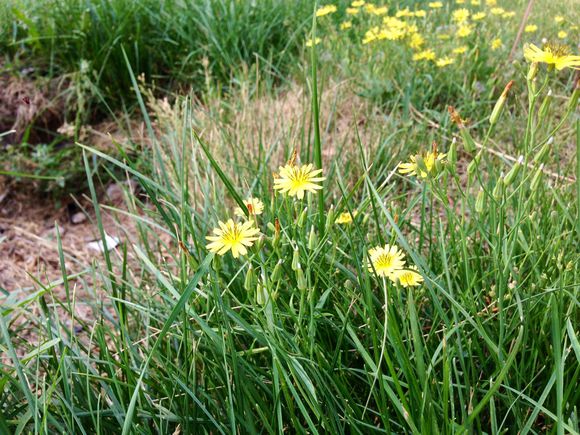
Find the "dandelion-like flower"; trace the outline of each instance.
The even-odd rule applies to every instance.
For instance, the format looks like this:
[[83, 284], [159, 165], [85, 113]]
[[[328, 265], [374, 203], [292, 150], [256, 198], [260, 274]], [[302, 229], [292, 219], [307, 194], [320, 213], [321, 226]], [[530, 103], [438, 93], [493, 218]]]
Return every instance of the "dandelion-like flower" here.
[[259, 229], [255, 227], [252, 220], [242, 223], [235, 222], [231, 218], [225, 223], [218, 221], [219, 228], [214, 228], [212, 236], [206, 236], [206, 239], [210, 241], [206, 246], [209, 251], [222, 256], [231, 250], [233, 257], [236, 258], [247, 253], [247, 247], [251, 247], [254, 241], [258, 239]]
[[530, 24], [525, 26], [524, 31], [527, 33], [533, 33], [537, 31], [538, 27], [538, 26], [534, 24]]
[[352, 22], [350, 21], [345, 21], [340, 24], [340, 29], [342, 30], [346, 30], [352, 27]]
[[564, 17], [559, 15], [558, 15], [554, 17], [554, 21], [557, 23], [560, 23], [564, 21]]
[[454, 59], [448, 56], [445, 56], [436, 60], [436, 66], [442, 68], [449, 65], [454, 63], [455, 61]]
[[486, 17], [486, 13], [484, 12], [478, 12], [472, 15], [472, 20], [475, 21], [479, 21], [485, 18]]
[[[254, 215], [258, 215], [262, 214], [264, 209], [264, 205], [260, 199], [251, 197], [243, 201], [245, 205], [248, 210], [250, 216]], [[239, 207], [234, 210], [235, 215], [242, 217], [245, 217], [245, 214], [242, 209]]]
[[369, 250], [370, 261], [368, 265], [369, 272], [376, 271], [377, 275], [387, 277], [392, 279], [396, 271], [403, 269], [405, 265], [404, 254], [397, 246], [387, 244], [383, 247], [379, 246]]
[[319, 8], [316, 12], [316, 17], [320, 17], [333, 13], [337, 11], [337, 7], [334, 5], [330, 4]]
[[567, 38], [568, 34], [566, 31], [560, 30], [562, 31], [559, 31], [557, 35], [559, 39], [563, 39]]
[[468, 47], [466, 46], [463, 46], [455, 48], [451, 51], [455, 54], [465, 54], [468, 49]]
[[462, 8], [454, 11], [453, 10], [452, 16], [452, 20], [460, 24], [466, 22], [470, 15], [470, 11], [464, 8]]
[[274, 178], [274, 189], [278, 190], [282, 193], [286, 193], [290, 196], [296, 196], [299, 200], [304, 197], [305, 192], [310, 192], [314, 193], [323, 187], [319, 183], [325, 180], [325, 177], [321, 177], [322, 169], [314, 169], [312, 164], [309, 164], [300, 166], [288, 164], [279, 168], [279, 175]]
[[353, 222], [353, 216], [356, 217], [358, 213], [355, 209], [352, 216], [349, 212], [345, 212], [341, 213], [335, 221], [336, 224], [340, 224], [342, 225], [349, 224]]
[[440, 1], [434, 1], [436, 2], [432, 2], [428, 3], [428, 7], [434, 9], [438, 9], [443, 7], [443, 3]]
[[314, 45], [318, 45], [321, 41], [321, 39], [317, 37], [313, 40], [310, 38], [305, 42], [306, 47], [311, 47]]
[[499, 7], [495, 7], [490, 10], [490, 11], [492, 15], [502, 15], [506, 12], [505, 11], [503, 8]]
[[435, 60], [436, 56], [435, 52], [431, 49], [427, 49], [413, 55], [413, 59], [414, 61], [427, 60]]
[[501, 48], [502, 44], [502, 40], [499, 38], [497, 38], [492, 41], [491, 46], [492, 51], [494, 51], [500, 48]]
[[363, 0], [356, 0], [351, 3], [351, 6], [357, 8], [355, 7], [360, 7], [365, 5], [365, 1]]
[[461, 25], [458, 29], [456, 33], [456, 34], [459, 38], [463, 38], [469, 36], [473, 31], [472, 27], [467, 25]]
[[415, 175], [424, 179], [431, 175], [435, 172], [436, 164], [446, 164], [446, 153], [439, 153], [435, 150], [426, 153], [414, 155], [410, 157], [410, 162], [406, 163], [401, 163], [399, 166], [399, 173], [407, 175]]
[[569, 55], [569, 48], [565, 45], [551, 43], [547, 43], [542, 50], [534, 44], [529, 44], [524, 47], [524, 57], [530, 62], [545, 63], [549, 65], [553, 65], [557, 70], [561, 70], [565, 68], [580, 69], [580, 55]]
[[410, 287], [419, 286], [424, 280], [422, 276], [418, 272], [416, 266], [411, 266], [411, 267], [395, 271], [393, 275], [393, 281], [398, 281], [401, 286], [406, 287]]

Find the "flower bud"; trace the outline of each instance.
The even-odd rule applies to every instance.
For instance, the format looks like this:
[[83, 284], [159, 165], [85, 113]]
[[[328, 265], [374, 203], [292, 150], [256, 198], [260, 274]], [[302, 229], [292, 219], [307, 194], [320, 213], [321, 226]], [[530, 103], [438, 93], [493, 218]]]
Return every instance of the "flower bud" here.
[[297, 266], [300, 266], [296, 270], [296, 272], [297, 286], [299, 290], [305, 290], [307, 287], [307, 283], [306, 278], [302, 269], [300, 265]]
[[269, 297], [268, 290], [265, 285], [261, 282], [260, 281], [257, 283], [256, 290], [256, 301], [258, 304], [263, 306], [267, 304]]
[[282, 270], [282, 260], [280, 259], [275, 266], [272, 273], [270, 278], [272, 282], [276, 282], [280, 279]]
[[475, 157], [469, 164], [467, 170], [469, 175], [472, 176], [478, 168], [482, 155], [482, 151], [480, 150]]
[[541, 186], [541, 183], [543, 179], [543, 169], [544, 165], [542, 164], [535, 172], [532, 178], [532, 180], [530, 186], [531, 191], [534, 193], [538, 192]]
[[512, 80], [507, 84], [498, 100], [495, 105], [490, 116], [490, 124], [494, 126], [500, 116], [506, 101], [509, 91], [513, 85], [514, 81]]
[[315, 230], [314, 225], [312, 225], [311, 228], [308, 241], [308, 249], [310, 250], [314, 250], [316, 247], [318, 242], [318, 238], [316, 233]]
[[485, 194], [483, 190], [480, 190], [478, 193], [475, 204], [475, 209], [478, 214], [480, 214], [484, 211], [485, 203]]
[[298, 247], [296, 246], [294, 249], [292, 262], [291, 266], [292, 270], [298, 270], [296, 269], [300, 267], [300, 256]]
[[454, 170], [457, 160], [457, 141], [455, 137], [452, 140], [448, 153], [447, 159], [450, 164], [451, 170]]
[[329, 232], [334, 223], [334, 219], [335, 215], [334, 210], [334, 208], [331, 204], [331, 206], [327, 213], [325, 225], [326, 232]]
[[301, 228], [303, 227], [306, 220], [308, 208], [306, 206], [299, 216], [297, 221], [297, 225]]
[[527, 76], [527, 80], [530, 81], [536, 80], [534, 79], [536, 78], [538, 71], [538, 63], [536, 62], [532, 62], [529, 68], [529, 70]]
[[506, 176], [503, 181], [506, 187], [511, 185], [515, 180], [522, 166], [524, 158], [523, 156], [520, 156], [517, 161], [510, 170]]
[[502, 199], [504, 191], [504, 184], [503, 177], [501, 177], [496, 184], [493, 191], [493, 196], [496, 201], [500, 201]]
[[543, 163], [543, 162], [548, 154], [549, 151], [553, 142], [553, 137], [550, 137], [550, 138], [542, 147], [536, 154], [533, 159], [535, 163]]
[[249, 292], [253, 290], [255, 285], [255, 275], [254, 270], [252, 265], [250, 265], [246, 274], [244, 282], [244, 289]]

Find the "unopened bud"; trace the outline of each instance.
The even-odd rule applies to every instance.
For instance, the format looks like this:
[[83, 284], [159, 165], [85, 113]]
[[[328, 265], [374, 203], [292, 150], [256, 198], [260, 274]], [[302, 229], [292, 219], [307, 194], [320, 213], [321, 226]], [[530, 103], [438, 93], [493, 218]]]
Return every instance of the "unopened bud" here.
[[493, 196], [496, 201], [500, 201], [502, 199], [504, 191], [504, 186], [503, 177], [501, 177], [496, 184], [493, 190]]
[[454, 170], [457, 160], [457, 141], [455, 137], [452, 140], [448, 153], [448, 160], [450, 164], [451, 170]]
[[327, 213], [325, 225], [326, 232], [329, 232], [334, 223], [334, 219], [335, 215], [334, 210], [334, 208], [331, 204], [331, 206]]
[[282, 270], [282, 260], [280, 259], [275, 266], [272, 273], [270, 278], [272, 282], [276, 282], [280, 279]]
[[515, 163], [506, 176], [503, 181], [506, 187], [512, 184], [515, 180], [522, 166], [524, 158], [523, 156], [520, 156], [517, 162]]
[[299, 264], [298, 270], [297, 268], [296, 272], [297, 286], [299, 290], [305, 290], [307, 287], [307, 283], [306, 278], [302, 269]]
[[472, 176], [478, 168], [482, 155], [482, 151], [480, 150], [475, 157], [469, 164], [467, 170], [469, 175]]
[[316, 247], [318, 242], [318, 238], [314, 227], [314, 224], [311, 228], [308, 241], [308, 249], [310, 250], [314, 250]]
[[295, 247], [294, 249], [292, 262], [291, 266], [292, 270], [297, 270], [300, 266], [300, 256], [298, 247]]
[[532, 178], [532, 180], [530, 186], [531, 191], [535, 193], [539, 191], [543, 178], [543, 169], [544, 165], [542, 164], [535, 172]]
[[306, 220], [308, 208], [306, 206], [299, 216], [297, 221], [297, 225], [302, 228], [303, 227]]
[[540, 107], [538, 117], [540, 121], [543, 120], [548, 113], [553, 99], [551, 90], [549, 90]]
[[251, 291], [254, 289], [255, 285], [255, 276], [253, 267], [250, 265], [246, 274], [244, 282], [244, 289], [247, 291]]
[[475, 209], [478, 214], [480, 214], [484, 211], [485, 203], [485, 194], [483, 190], [480, 190], [478, 193], [475, 204]]
[[500, 116], [506, 101], [509, 91], [515, 82], [512, 80], [507, 84], [498, 100], [495, 105], [490, 116], [490, 124], [494, 126]]
[[530, 81], [536, 80], [534, 79], [536, 78], [538, 71], [538, 63], [536, 62], [532, 62], [529, 68], [529, 70], [527, 76], [527, 80]]
[[535, 163], [543, 163], [545, 159], [548, 154], [550, 149], [553, 142], [553, 137], [550, 137], [550, 138], [542, 147], [536, 154], [533, 159]]

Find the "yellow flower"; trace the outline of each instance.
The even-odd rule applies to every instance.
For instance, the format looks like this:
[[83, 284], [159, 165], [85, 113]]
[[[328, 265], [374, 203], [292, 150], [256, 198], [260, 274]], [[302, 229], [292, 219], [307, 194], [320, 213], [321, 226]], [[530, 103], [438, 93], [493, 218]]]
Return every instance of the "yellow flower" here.
[[411, 12], [408, 7], [407, 8], [397, 11], [395, 15], [397, 18], [404, 17], [412, 17], [414, 16], [414, 12]]
[[319, 8], [316, 12], [316, 17], [320, 17], [333, 13], [337, 11], [337, 7], [334, 5], [330, 4]]
[[467, 25], [461, 25], [457, 31], [456, 34], [459, 38], [463, 38], [469, 36], [472, 32], [473, 31], [471, 27]]
[[336, 224], [349, 224], [353, 222], [352, 216], [356, 217], [358, 213], [355, 209], [353, 212], [353, 216], [348, 212], [345, 212], [341, 213], [335, 221]]
[[[421, 178], [425, 179], [430, 175], [434, 173], [434, 169], [436, 169], [437, 164], [446, 164], [446, 153], [438, 153], [437, 150], [410, 156], [410, 162], [406, 163], [401, 163], [399, 166], [399, 173], [407, 175], [417, 175]], [[450, 63], [454, 63], [452, 58]], [[441, 60], [440, 58], [437, 62]]]
[[559, 39], [564, 39], [568, 36], [567, 32], [563, 31], [559, 31], [557, 35]]
[[486, 13], [482, 12], [478, 12], [478, 13], [473, 14], [472, 19], [474, 21], [479, 21], [485, 18], [486, 17]]
[[454, 63], [455, 61], [454, 59], [448, 56], [445, 56], [436, 60], [436, 66], [440, 68], [442, 68]]
[[527, 33], [531, 33], [536, 32], [538, 28], [537, 25], [531, 24], [525, 26], [524, 31]]
[[479, 6], [481, 4], [481, 0], [471, 0], [470, 3], [471, 5], [475, 6]]
[[413, 59], [414, 61], [425, 60], [433, 60], [437, 57], [436, 56], [435, 52], [431, 49], [427, 49], [413, 55]]
[[360, 9], [356, 8], [347, 8], [346, 11], [347, 14], [351, 15], [355, 15], [359, 13]]
[[426, 16], [426, 11], [424, 10], [418, 10], [414, 12], [415, 17], [422, 18]]
[[388, 8], [385, 6], [377, 8], [376, 7], [372, 8], [373, 9], [368, 12], [378, 16], [385, 15], [388, 13]]
[[404, 268], [405, 264], [404, 255], [402, 251], [396, 246], [387, 244], [383, 247], [379, 246], [369, 250], [370, 261], [368, 264], [368, 268], [369, 272], [376, 271], [377, 275], [392, 278], [395, 272]]
[[424, 44], [425, 40], [421, 35], [417, 33], [413, 33], [411, 36], [409, 43], [409, 47], [414, 48], [412, 49], [417, 49], [419, 48]]
[[494, 51], [498, 49], [502, 46], [502, 40], [499, 38], [497, 38], [492, 41], [491, 46], [492, 50]]
[[452, 37], [448, 34], [439, 34], [438, 36], [437, 34], [437, 39], [442, 40], [448, 40]]
[[428, 3], [428, 7], [434, 9], [442, 8], [443, 7], [443, 3], [440, 1], [434, 1], [436, 2], [432, 2]]
[[279, 176], [274, 178], [274, 189], [278, 190], [282, 193], [286, 193], [290, 196], [296, 196], [299, 200], [304, 197], [305, 192], [310, 192], [314, 193], [323, 187], [319, 183], [325, 180], [325, 177], [318, 176], [322, 173], [322, 169], [313, 169], [313, 165], [309, 164], [300, 166], [286, 164], [284, 167], [279, 167]]
[[[245, 200], [244, 203], [248, 210], [250, 216], [254, 215], [258, 215], [262, 214], [264, 209], [264, 205], [260, 199], [251, 197]], [[237, 207], [234, 212], [234, 214], [241, 217], [245, 217], [243, 210], [239, 207]]]
[[314, 45], [318, 45], [321, 41], [321, 39], [317, 37], [314, 41], [310, 38], [305, 42], [306, 47], [312, 47]]
[[487, 6], [495, 6], [497, 4], [497, 0], [486, 0], [486, 2], [485, 2]]
[[507, 11], [502, 14], [502, 18], [509, 19], [507, 18], [511, 18], [515, 16], [515, 12], [513, 11]]
[[490, 12], [494, 15], [501, 15], [505, 13], [505, 10], [503, 8], [499, 7], [495, 7], [490, 10]]
[[564, 21], [564, 17], [559, 15], [554, 17], [554, 21], [557, 23], [560, 23]]
[[455, 54], [464, 54], [468, 49], [468, 47], [466, 46], [462, 46], [454, 49], [451, 51]]
[[341, 30], [345, 30], [351, 28], [352, 26], [352, 22], [350, 21], [346, 21], [340, 24], [340, 28]]
[[456, 0], [456, 4], [465, 4], [465, 0]]
[[212, 243], [207, 244], [207, 249], [211, 252], [223, 255], [231, 250], [233, 257], [236, 258], [247, 253], [247, 247], [251, 247], [254, 241], [258, 239], [259, 229], [254, 227], [254, 222], [250, 220], [241, 224], [230, 219], [225, 223], [218, 221], [219, 228], [213, 230], [214, 235], [205, 237]]
[[418, 272], [416, 266], [412, 266], [408, 268], [395, 271], [393, 275], [394, 281], [398, 281], [401, 286], [406, 287], [411, 287], [420, 285], [424, 280], [422, 276]]
[[352, 7], [357, 8], [362, 6], [366, 3], [365, 2], [364, 0], [356, 0], [351, 3], [351, 5]]
[[547, 43], [542, 50], [533, 44], [529, 44], [524, 47], [524, 57], [530, 62], [534, 62], [545, 63], [549, 65], [553, 65], [557, 70], [561, 70], [565, 68], [580, 69], [580, 56], [576, 55], [570, 55], [568, 46], [552, 43]]
[[468, 20], [470, 13], [467, 9], [463, 8], [462, 9], [458, 9], [452, 12], [452, 20], [455, 22], [459, 23], [463, 23]]

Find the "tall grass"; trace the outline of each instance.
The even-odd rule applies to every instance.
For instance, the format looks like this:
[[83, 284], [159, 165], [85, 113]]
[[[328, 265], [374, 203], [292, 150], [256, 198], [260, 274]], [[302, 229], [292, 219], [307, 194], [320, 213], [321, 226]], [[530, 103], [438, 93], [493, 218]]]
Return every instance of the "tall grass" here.
[[[578, 185], [550, 172], [557, 147], [567, 144], [579, 149], [576, 107], [580, 88], [560, 88], [554, 72], [541, 69], [536, 79], [528, 81], [527, 126], [514, 146], [522, 157], [516, 164], [492, 147], [491, 138], [510, 121], [512, 106], [524, 104], [522, 88], [514, 87], [501, 117], [491, 124], [487, 121], [491, 108], [476, 114], [489, 128], [481, 140], [460, 124], [435, 133], [440, 152], [448, 152], [448, 164], [430, 169], [426, 178], [400, 176], [389, 135], [375, 144], [363, 143], [355, 123], [352, 127], [354, 158], [338, 153], [323, 165], [325, 177], [321, 209], [314, 194], [301, 201], [272, 192], [272, 170], [286, 162], [300, 143], [298, 158], [306, 163], [324, 154], [325, 136], [332, 134], [323, 125], [316, 140], [317, 100], [302, 102], [303, 122], [296, 126], [303, 140], [285, 131], [278, 141], [261, 141], [262, 128], [252, 129], [258, 138], [251, 147], [227, 133], [233, 111], [227, 100], [215, 105], [222, 108], [202, 118], [199, 105], [187, 98], [177, 102], [172, 112], [162, 109], [148, 125], [153, 152], [150, 172], [144, 172], [128, 158], [121, 161], [81, 144], [98, 229], [105, 238], [100, 214], [117, 211], [99, 204], [90, 155], [113, 163], [139, 182], [147, 196], [128, 196], [127, 211], [136, 228], [132, 241], [108, 253], [87, 272], [71, 277], [66, 270], [68, 261], [61, 248], [62, 282], [38, 284], [38, 291], [26, 298], [17, 292], [4, 302], [0, 319], [4, 357], [1, 363], [0, 426], [5, 432], [66, 433], [284, 433], [466, 433], [578, 433], [580, 347], [578, 343], [579, 233], [580, 210], [574, 197]], [[255, 220], [264, 235], [244, 257], [208, 254], [204, 240], [218, 221], [232, 216], [237, 197], [260, 197], [266, 208]], [[379, 276], [368, 265], [370, 248], [387, 243], [398, 245], [424, 278], [423, 286], [406, 288]], [[425, 129], [400, 122], [401, 135], [427, 145]], [[75, 304], [90, 304], [96, 316], [90, 323], [75, 315]], [[558, 168], [561, 175], [580, 177], [580, 167], [572, 158]], [[29, 346], [17, 337], [24, 328], [34, 329], [39, 341]], [[547, 111], [548, 86], [555, 86], [561, 96]], [[349, 226], [335, 223], [342, 211], [355, 217]], [[67, 296], [63, 302], [52, 295], [56, 285], [64, 285]], [[316, 95], [317, 75], [314, 70], [310, 96]], [[266, 128], [268, 119], [252, 121]], [[333, 108], [322, 104], [321, 115]], [[457, 134], [455, 143], [444, 137]], [[29, 324], [16, 322], [23, 315]]]

